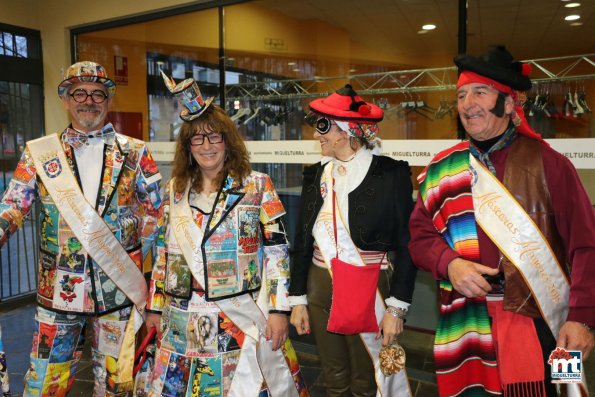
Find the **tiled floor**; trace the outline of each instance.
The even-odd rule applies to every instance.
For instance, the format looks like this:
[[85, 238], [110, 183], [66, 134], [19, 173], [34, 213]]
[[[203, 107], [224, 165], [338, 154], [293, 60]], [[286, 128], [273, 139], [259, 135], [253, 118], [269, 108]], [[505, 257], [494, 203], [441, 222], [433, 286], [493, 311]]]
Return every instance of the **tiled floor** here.
[[[0, 310], [0, 322], [2, 326], [3, 340], [6, 350], [13, 396], [17, 397], [22, 395], [23, 387], [23, 378], [29, 362], [29, 354], [34, 323], [35, 304], [29, 301], [10, 306], [3, 306]], [[407, 352], [407, 371], [410, 381], [410, 385], [415, 397], [430, 397], [437, 396], [437, 390], [435, 382], [432, 351], [433, 335], [426, 333], [406, 330], [399, 338], [400, 343], [404, 346]], [[312, 397], [325, 397], [325, 392], [324, 380], [320, 371], [320, 362], [310, 336], [300, 337], [290, 334], [299, 357], [301, 366]], [[89, 347], [87, 346], [77, 374], [77, 379], [70, 396], [91, 396], [93, 388], [93, 378], [89, 356]], [[595, 382], [595, 354], [593, 354], [585, 365], [587, 369], [587, 379], [592, 386], [591, 397], [595, 397], [593, 386]]]

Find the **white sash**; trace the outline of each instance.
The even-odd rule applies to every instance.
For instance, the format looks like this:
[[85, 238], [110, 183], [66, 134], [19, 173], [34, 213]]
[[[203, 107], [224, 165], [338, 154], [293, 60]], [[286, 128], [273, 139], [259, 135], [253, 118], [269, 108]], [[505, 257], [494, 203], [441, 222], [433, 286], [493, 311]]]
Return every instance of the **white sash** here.
[[[473, 174], [472, 187], [473, 200], [476, 221], [490, 239], [522, 274], [532, 292], [542, 316], [547, 323], [555, 339], [568, 314], [569, 284], [549, 244], [539, 229], [525, 211], [498, 179], [470, 154], [470, 169]], [[567, 384], [569, 396], [580, 396], [579, 384]], [[583, 374], [583, 383], [586, 391], [586, 385]]]
[[[100, 216], [85, 198], [70, 168], [57, 133], [34, 140], [26, 143], [36, 168], [37, 174], [43, 183], [63, 218], [87, 252], [119, 289], [121, 289], [134, 304], [139, 314], [143, 315], [148, 293], [148, 289], [144, 276]], [[136, 325], [141, 325], [142, 321]]]
[[[258, 395], [264, 377], [272, 397], [298, 397], [296, 386], [281, 349], [273, 351], [265, 338], [266, 318], [262, 311], [267, 312], [266, 291], [266, 280], [262, 280], [262, 288], [259, 295], [258, 306], [249, 293], [230, 298], [214, 301], [230, 320], [242, 330], [248, 337], [244, 339], [239, 360], [229, 392], [229, 397], [251, 397]], [[201, 245], [204, 235], [202, 229], [194, 222], [188, 200], [190, 186], [188, 185], [182, 197], [177, 201], [173, 188], [174, 184], [172, 179], [170, 192], [171, 232], [169, 238], [179, 247], [194, 277], [201, 287], [205, 285], [203, 260]]]
[[[313, 235], [319, 247], [330, 275], [332, 276], [330, 261], [337, 251], [341, 260], [357, 266], [364, 266], [365, 263], [346, 228], [342, 218], [340, 209], [335, 202], [337, 219], [337, 244], [335, 244], [335, 236], [333, 224], [333, 199], [332, 191], [334, 187], [332, 174], [333, 164], [331, 160], [325, 167], [322, 174], [320, 187], [324, 201], [313, 228]], [[376, 382], [378, 386], [377, 396], [387, 397], [398, 396], [412, 396], [405, 369], [391, 376], [384, 376], [380, 370], [379, 353], [382, 346], [381, 340], [376, 340], [376, 333], [361, 333], [360, 336], [374, 364]], [[385, 304], [377, 289], [375, 304], [375, 312], [377, 321], [379, 324], [385, 313]]]
[[470, 166], [474, 177], [472, 183], [472, 190], [476, 221], [505, 256], [519, 269], [532, 292], [543, 316], [555, 337], [566, 318], [568, 311], [569, 284], [560, 266], [547, 241], [529, 216], [503, 185], [480, 163], [470, 154]]

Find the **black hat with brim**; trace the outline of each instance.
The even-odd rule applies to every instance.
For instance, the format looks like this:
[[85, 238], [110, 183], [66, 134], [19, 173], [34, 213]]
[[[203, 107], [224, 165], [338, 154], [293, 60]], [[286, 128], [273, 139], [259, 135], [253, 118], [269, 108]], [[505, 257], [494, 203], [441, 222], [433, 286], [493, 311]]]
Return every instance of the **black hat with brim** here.
[[454, 62], [459, 69], [459, 72], [466, 71], [470, 71], [489, 78], [518, 91], [525, 91], [531, 89], [532, 85], [528, 76], [530, 72], [530, 66], [514, 60], [512, 56], [504, 46], [497, 46], [488, 50], [485, 54], [480, 57], [475, 57], [465, 54], [460, 54], [454, 58]]

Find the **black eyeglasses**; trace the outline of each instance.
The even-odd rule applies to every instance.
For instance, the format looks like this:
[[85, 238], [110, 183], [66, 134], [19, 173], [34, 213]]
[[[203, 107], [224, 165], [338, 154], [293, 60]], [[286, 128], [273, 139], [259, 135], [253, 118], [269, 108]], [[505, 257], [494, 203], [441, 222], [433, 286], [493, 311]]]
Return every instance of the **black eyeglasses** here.
[[315, 130], [321, 134], [325, 134], [329, 132], [331, 128], [334, 123], [329, 119], [324, 117], [323, 117], [316, 119]]
[[204, 144], [205, 137], [207, 138], [210, 144], [214, 144], [223, 142], [223, 135], [218, 133], [213, 133], [209, 134], [196, 134], [194, 135], [190, 138], [190, 142], [191, 146], [199, 146], [203, 144]]
[[75, 102], [80, 103], [84, 103], [88, 97], [91, 97], [92, 101], [97, 104], [102, 103], [107, 99], [108, 95], [103, 92], [104, 91], [99, 90], [95, 90], [89, 93], [83, 89], [75, 89], [72, 93], [68, 94]]

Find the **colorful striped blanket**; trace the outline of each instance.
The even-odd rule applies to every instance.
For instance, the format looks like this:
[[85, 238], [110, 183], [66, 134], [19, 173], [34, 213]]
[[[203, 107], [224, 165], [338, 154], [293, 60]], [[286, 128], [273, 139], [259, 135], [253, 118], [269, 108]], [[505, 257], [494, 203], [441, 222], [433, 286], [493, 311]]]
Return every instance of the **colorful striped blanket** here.
[[[439, 393], [440, 397], [453, 396], [470, 396], [501, 395], [502, 391], [499, 378], [495, 352], [485, 298], [467, 298], [455, 291], [448, 280], [440, 280], [440, 317], [437, 327], [434, 352]], [[432, 216], [433, 224], [450, 246], [454, 250], [464, 259], [480, 263], [479, 248], [471, 188], [472, 175], [469, 171], [469, 142], [462, 143], [438, 154], [419, 177], [421, 197], [426, 208]]]

